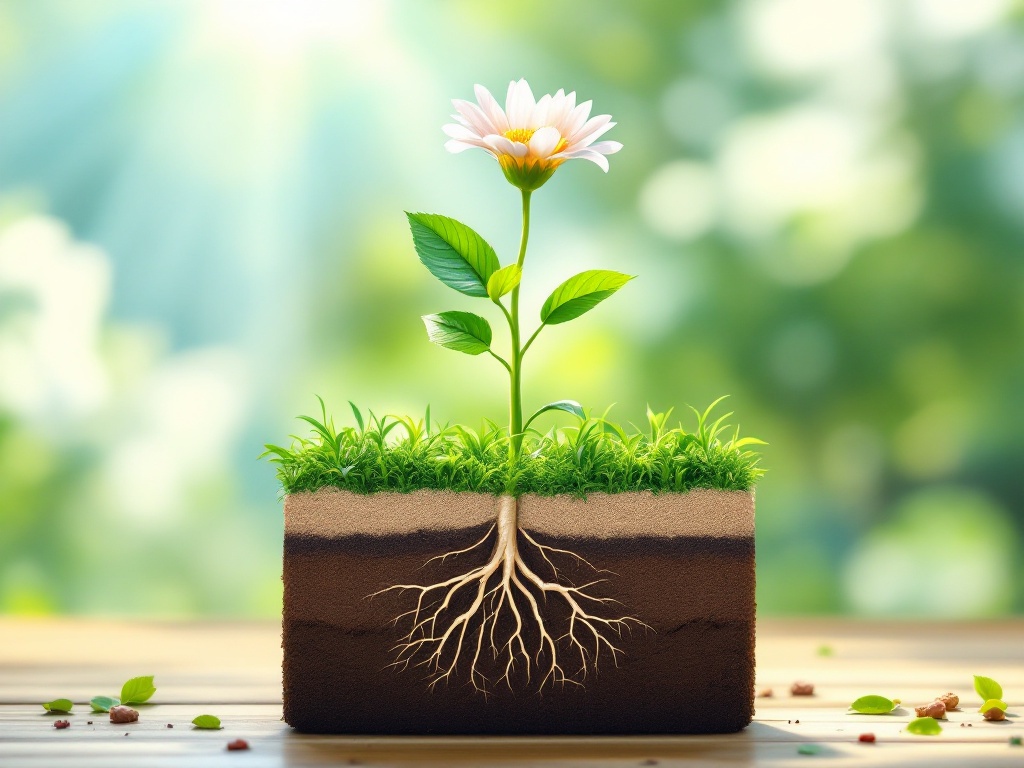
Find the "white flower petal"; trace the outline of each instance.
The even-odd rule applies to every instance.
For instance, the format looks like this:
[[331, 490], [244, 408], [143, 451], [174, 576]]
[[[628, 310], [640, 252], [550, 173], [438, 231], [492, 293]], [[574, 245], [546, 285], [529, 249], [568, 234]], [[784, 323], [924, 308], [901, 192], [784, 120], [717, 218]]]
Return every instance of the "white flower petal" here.
[[564, 123], [560, 128], [563, 136], [571, 137], [579, 131], [587, 121], [592, 105], [592, 101], [587, 101], [575, 107], [566, 118]]
[[592, 151], [597, 152], [603, 155], [607, 155], [616, 153], [621, 150], [623, 146], [620, 142], [614, 141], [604, 141], [593, 144], [586, 148]]
[[609, 164], [607, 159], [604, 155], [589, 148], [574, 150], [575, 151], [564, 152], [552, 155], [550, 159], [586, 159], [592, 161], [600, 167], [607, 173], [609, 169]]
[[548, 111], [547, 124], [557, 128], [563, 136], [567, 135], [567, 125], [569, 116], [575, 108], [575, 92], [571, 93], [566, 96], [560, 91], [556, 95]]
[[611, 115], [598, 115], [587, 121], [578, 131], [568, 136], [568, 141], [571, 146], [586, 146], [612, 127], [614, 123], [609, 124], [611, 120]]
[[491, 94], [484, 86], [477, 84], [474, 89], [478, 104], [483, 114], [487, 116], [493, 126], [495, 133], [505, 133], [509, 128], [509, 124], [505, 113]]
[[473, 130], [463, 125], [455, 124], [447, 124], [442, 127], [443, 132], [451, 138], [462, 141], [479, 140], [481, 137]]
[[524, 157], [528, 150], [526, 145], [519, 142], [514, 142], [503, 136], [495, 134], [490, 134], [482, 139], [485, 144], [497, 154], [505, 154], [517, 157]]
[[529, 149], [531, 156], [542, 158], [549, 157], [562, 138], [557, 129], [547, 126], [539, 129], [534, 133], [529, 142]]
[[449, 152], [455, 154], [460, 153], [469, 149], [478, 148], [483, 149], [493, 156], [497, 157], [497, 154], [489, 147], [483, 144], [482, 140], [478, 143], [472, 143], [451, 139], [445, 143], [444, 148]]
[[482, 136], [492, 133], [499, 132], [498, 127], [493, 124], [491, 120], [478, 105], [462, 100], [453, 100], [453, 104], [462, 119], [460, 121], [475, 130], [478, 136]]
[[533, 112], [530, 122], [530, 127], [534, 129], [551, 124], [547, 116], [553, 102], [553, 97], [547, 93], [538, 100]]
[[510, 128], [531, 128], [530, 123], [536, 103], [529, 85], [524, 78], [519, 80], [511, 82], [508, 91], [506, 105], [507, 120]]

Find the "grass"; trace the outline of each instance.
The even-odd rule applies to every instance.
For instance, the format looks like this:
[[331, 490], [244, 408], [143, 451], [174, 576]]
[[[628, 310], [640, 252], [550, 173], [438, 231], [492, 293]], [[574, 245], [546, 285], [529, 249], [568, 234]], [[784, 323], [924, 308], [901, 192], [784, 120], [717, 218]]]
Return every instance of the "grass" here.
[[758, 467], [759, 455], [750, 447], [765, 444], [754, 438], [742, 438], [725, 423], [732, 413], [710, 420], [721, 398], [703, 412], [692, 409], [697, 421], [693, 431], [667, 425], [671, 414], [648, 411], [648, 427], [630, 433], [605, 417], [588, 416], [573, 426], [542, 432], [527, 430], [519, 458], [510, 459], [508, 430], [486, 420], [479, 432], [460, 425], [442, 426], [431, 425], [429, 407], [423, 420], [400, 416], [369, 416], [365, 421], [360, 410], [351, 404], [355, 425], [336, 429], [321, 398], [321, 417], [300, 416], [313, 429], [311, 437], [295, 437], [291, 448], [267, 444], [265, 455], [278, 465], [278, 475], [286, 494], [334, 487], [364, 494], [386, 491], [405, 492], [428, 489], [506, 494], [569, 495], [581, 497], [594, 492], [618, 493], [630, 491], [681, 492], [696, 488], [748, 491], [764, 472]]

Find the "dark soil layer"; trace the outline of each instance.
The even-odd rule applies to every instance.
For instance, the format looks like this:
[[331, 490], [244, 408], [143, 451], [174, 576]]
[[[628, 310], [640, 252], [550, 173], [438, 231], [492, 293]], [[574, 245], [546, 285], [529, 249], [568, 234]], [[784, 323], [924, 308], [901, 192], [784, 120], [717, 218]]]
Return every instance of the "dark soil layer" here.
[[[538, 542], [570, 550], [614, 574], [599, 574], [563, 555], [556, 560], [563, 583], [581, 584], [605, 575], [609, 581], [588, 591], [617, 598], [623, 604], [599, 609], [607, 617], [633, 615], [652, 627], [614, 641], [624, 652], [617, 669], [605, 655], [597, 674], [586, 677], [583, 686], [549, 686], [538, 694], [536, 682], [517, 681], [515, 692], [499, 687], [487, 698], [469, 687], [466, 673], [429, 691], [422, 669], [397, 670], [388, 666], [402, 631], [388, 622], [415, 604], [415, 594], [388, 593], [368, 600], [368, 595], [396, 583], [430, 583], [461, 573], [485, 562], [491, 551], [490, 543], [473, 552], [423, 567], [428, 558], [473, 544], [487, 529], [445, 534], [443, 544], [430, 535], [323, 538], [287, 535], [285, 546], [284, 679], [285, 721], [303, 732], [359, 734], [665, 734], [733, 732], [749, 724], [753, 710], [754, 656], [754, 538], [721, 538], [553, 539], [533, 533]], [[545, 610], [555, 637], [566, 631], [560, 607], [550, 599]], [[534, 551], [523, 548], [523, 556], [537, 573], [550, 579], [551, 571]], [[572, 672], [572, 658], [566, 653], [564, 666]]]

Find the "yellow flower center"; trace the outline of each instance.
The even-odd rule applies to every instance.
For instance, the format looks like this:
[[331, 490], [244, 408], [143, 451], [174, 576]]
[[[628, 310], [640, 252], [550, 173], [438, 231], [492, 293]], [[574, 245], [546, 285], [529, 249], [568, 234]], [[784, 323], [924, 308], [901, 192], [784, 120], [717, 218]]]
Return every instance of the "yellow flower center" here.
[[[535, 129], [525, 128], [513, 128], [503, 133], [504, 137], [513, 142], [528, 144], [535, 132]], [[556, 154], [564, 150], [568, 143], [566, 138], [561, 137], [552, 154]]]
[[535, 129], [525, 128], [513, 128], [505, 132], [503, 136], [512, 141], [527, 144], [535, 132]]

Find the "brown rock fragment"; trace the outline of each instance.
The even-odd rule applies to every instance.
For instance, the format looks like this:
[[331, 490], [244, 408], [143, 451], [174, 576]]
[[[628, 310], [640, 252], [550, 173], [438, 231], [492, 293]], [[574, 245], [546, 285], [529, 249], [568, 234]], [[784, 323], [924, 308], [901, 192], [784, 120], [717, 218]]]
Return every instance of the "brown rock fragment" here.
[[992, 707], [983, 713], [984, 719], [990, 721], [1003, 721], [1005, 718], [1005, 712], [998, 707]]
[[936, 698], [937, 701], [942, 701], [945, 706], [947, 712], [958, 708], [959, 702], [959, 696], [951, 692], [950, 692]]
[[798, 681], [793, 683], [790, 689], [791, 696], [810, 696], [814, 694], [814, 684], [802, 681]]
[[120, 705], [112, 707], [109, 711], [109, 718], [111, 723], [121, 724], [135, 722], [139, 720], [139, 713], [135, 710], [127, 706]]
[[69, 720], [56, 720], [52, 725], [57, 729], [65, 729], [71, 726]]
[[244, 750], [248, 750], [249, 746], [248, 742], [242, 739], [237, 739], [232, 741], [227, 744], [227, 750], [231, 751]]
[[868, 743], [873, 743], [877, 740], [874, 733], [864, 733], [859, 735], [858, 740], [859, 742]]
[[771, 687], [766, 687], [759, 690], [756, 697], [763, 698], [768, 698], [773, 696], [773, 691]]
[[916, 717], [931, 717], [935, 719], [943, 719], [946, 715], [946, 705], [940, 700], [936, 700], [926, 705], [915, 708]]

